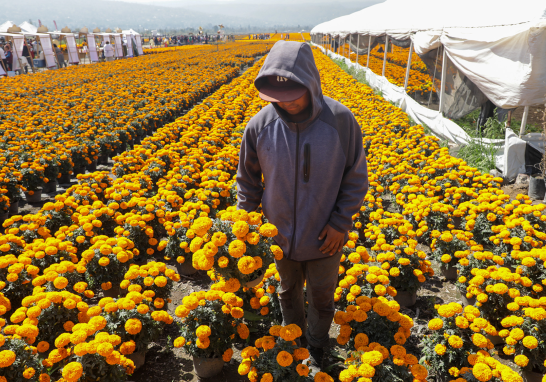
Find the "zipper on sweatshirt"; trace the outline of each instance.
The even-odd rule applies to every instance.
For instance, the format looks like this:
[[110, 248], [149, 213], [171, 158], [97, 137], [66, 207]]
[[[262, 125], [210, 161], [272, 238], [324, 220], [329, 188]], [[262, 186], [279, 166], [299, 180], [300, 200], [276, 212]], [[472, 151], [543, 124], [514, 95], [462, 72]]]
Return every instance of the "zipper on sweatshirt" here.
[[303, 165], [304, 177], [304, 183], [308, 183], [309, 182], [310, 174], [310, 145], [311, 144], [307, 143], [304, 146], [304, 161]]
[[297, 219], [296, 209], [297, 207], [297, 192], [298, 186], [299, 152], [299, 128], [298, 124], [295, 124], [297, 134], [296, 139], [296, 156], [295, 179], [294, 201], [293, 216], [293, 226], [292, 235], [289, 252], [287, 258], [290, 259], [292, 254], [295, 239]]

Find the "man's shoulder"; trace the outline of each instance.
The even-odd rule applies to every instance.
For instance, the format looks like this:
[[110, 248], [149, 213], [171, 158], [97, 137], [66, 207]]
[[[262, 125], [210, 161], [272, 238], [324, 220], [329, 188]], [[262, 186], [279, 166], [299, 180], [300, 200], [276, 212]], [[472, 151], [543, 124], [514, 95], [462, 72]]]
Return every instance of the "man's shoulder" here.
[[349, 108], [344, 105], [338, 101], [326, 96], [324, 96], [325, 105], [328, 106], [322, 111], [330, 112], [334, 116], [338, 117], [339, 116], [350, 116], [352, 117], [353, 115]]
[[246, 127], [246, 128], [252, 132], [257, 136], [261, 133], [260, 132], [273, 122], [279, 118], [278, 114], [271, 103], [260, 110], [256, 115], [251, 118]]

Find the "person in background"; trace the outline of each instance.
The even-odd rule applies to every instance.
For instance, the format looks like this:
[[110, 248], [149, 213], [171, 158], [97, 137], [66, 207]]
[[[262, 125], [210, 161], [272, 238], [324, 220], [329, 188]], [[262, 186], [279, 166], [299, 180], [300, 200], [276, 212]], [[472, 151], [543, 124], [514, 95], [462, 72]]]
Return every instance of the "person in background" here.
[[7, 67], [8, 67], [7, 64], [6, 55], [4, 51], [4, 50], [0, 44], [0, 59], [2, 62], [2, 64], [3, 70], [7, 71], [8, 70]]
[[7, 69], [8, 71], [12, 71], [13, 65], [13, 53], [11, 52], [11, 48], [9, 44], [6, 44], [4, 48], [5, 52], [6, 61], [5, 61], [7, 64]]
[[114, 61], [114, 50], [109, 41], [106, 41], [103, 50], [104, 56], [106, 61]]
[[24, 58], [22, 61], [23, 67], [24, 65], [25, 74], [28, 74], [28, 68], [30, 65], [31, 56], [30, 52], [28, 48], [28, 44], [25, 43], [23, 46], [22, 57]]
[[61, 49], [55, 44], [54, 45], [54, 49], [57, 59], [58, 68], [67, 67], [67, 65], [64, 59], [64, 55]]

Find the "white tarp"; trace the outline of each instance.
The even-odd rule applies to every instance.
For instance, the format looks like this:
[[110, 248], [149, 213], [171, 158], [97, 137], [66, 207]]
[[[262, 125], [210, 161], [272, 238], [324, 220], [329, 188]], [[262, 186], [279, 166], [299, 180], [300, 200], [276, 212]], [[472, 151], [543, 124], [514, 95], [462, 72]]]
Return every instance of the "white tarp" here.
[[312, 34], [329, 34], [333, 36], [344, 36], [355, 33], [374, 36], [387, 35], [401, 39], [412, 38], [416, 53], [421, 54], [436, 48], [442, 43], [445, 47], [447, 54], [456, 67], [463, 73], [497, 106], [505, 109], [546, 103], [546, 2], [542, 0], [520, 0], [516, 7], [512, 0], [459, 0], [456, 4], [449, 0], [387, 0], [386, 2], [366, 8], [358, 12], [329, 21], [313, 28]]
[[38, 36], [40, 44], [44, 53], [44, 57], [46, 61], [46, 66], [49, 68], [58, 66], [57, 65], [55, 59], [52, 45], [51, 38], [49, 34], [36, 34], [36, 36]]
[[128, 57], [132, 57], [134, 56], [133, 49], [133, 35], [129, 34], [127, 36], [126, 34], [127, 51], [127, 55]]
[[[352, 62], [347, 58], [330, 51], [326, 53], [331, 57], [337, 59], [344, 60], [349, 67], [355, 67], [360, 71], [364, 71], [366, 75], [366, 80], [372, 89], [381, 91], [383, 98], [401, 108], [413, 120], [418, 123], [428, 127], [437, 138], [462, 146], [466, 145], [472, 138], [458, 125], [454, 122], [442, 116], [440, 112], [429, 109], [421, 105], [404, 92], [404, 89], [395, 85], [390, 83], [387, 79], [374, 73], [369, 69]], [[511, 158], [515, 155], [514, 152], [506, 153], [505, 139], [481, 139], [481, 144], [492, 144], [498, 147], [495, 157], [496, 167], [502, 172], [504, 177], [514, 179], [519, 172], [517, 172], [524, 162], [517, 165], [512, 158], [510, 166], [506, 166], [506, 158]], [[320, 48], [324, 53], [324, 48]]]
[[114, 35], [115, 45], [115, 54], [117, 58], [123, 58], [123, 50], [121, 38], [121, 35], [117, 34], [118, 35]]
[[92, 62], [99, 62], [99, 60], [96, 43], [95, 39], [95, 35], [91, 33], [87, 34], [87, 41], [88, 51], [90, 58]]
[[138, 36], [135, 36], [136, 42], [137, 50], [140, 56], [144, 54], [143, 52], [141, 36], [140, 35], [136, 35]]
[[66, 40], [67, 51], [68, 53], [68, 59], [69, 63], [74, 64], [80, 63], [77, 45], [75, 39], [74, 34], [70, 33], [60, 33], [60, 35], [64, 36]]

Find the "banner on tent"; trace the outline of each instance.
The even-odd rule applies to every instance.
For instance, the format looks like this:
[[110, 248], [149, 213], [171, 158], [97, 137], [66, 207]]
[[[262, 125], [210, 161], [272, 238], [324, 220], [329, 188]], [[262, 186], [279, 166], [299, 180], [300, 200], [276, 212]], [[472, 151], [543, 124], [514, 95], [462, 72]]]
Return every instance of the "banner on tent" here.
[[123, 58], [123, 48], [122, 46], [121, 35], [116, 35], [114, 36], [115, 44], [115, 53], [117, 58]]
[[77, 47], [74, 35], [70, 34], [67, 34], [63, 36], [65, 36], [67, 44], [67, 50], [69, 59], [69, 63], [73, 64], [77, 64], [79, 63], [79, 59]]
[[126, 35], [127, 47], [127, 56], [129, 57], [133, 57], [133, 35], [129, 35]]
[[137, 50], [139, 55], [143, 55], [144, 53], [143, 54], [142, 42], [140, 36], [136, 36], [136, 42]]
[[40, 44], [44, 53], [44, 57], [46, 61], [46, 66], [49, 68], [58, 66], [56, 64], [56, 63], [50, 36], [47, 34], [39, 34], [37, 35], [39, 38]]
[[12, 36], [14, 48], [12, 51], [13, 55], [13, 59], [12, 70], [15, 71], [21, 69], [19, 60], [22, 56], [22, 54], [24, 43], [24, 36], [14, 35]]
[[93, 34], [87, 34], [87, 38], [88, 50], [90, 58], [92, 62], [98, 62], [99, 60], [95, 39], [95, 35]]

